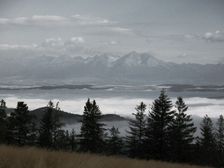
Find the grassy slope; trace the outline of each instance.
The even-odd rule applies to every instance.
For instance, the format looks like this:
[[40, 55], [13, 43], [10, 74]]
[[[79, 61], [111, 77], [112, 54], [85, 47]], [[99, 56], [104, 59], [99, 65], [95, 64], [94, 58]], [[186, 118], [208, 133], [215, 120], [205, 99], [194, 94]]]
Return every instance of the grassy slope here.
[[152, 161], [143, 161], [131, 159], [123, 158], [112, 157], [100, 156], [89, 154], [81, 154], [64, 152], [50, 151], [40, 149], [32, 148], [20, 148], [16, 147], [0, 146], [0, 168], [201, 168], [198, 166], [194, 166], [179, 164], [173, 164], [164, 162]]

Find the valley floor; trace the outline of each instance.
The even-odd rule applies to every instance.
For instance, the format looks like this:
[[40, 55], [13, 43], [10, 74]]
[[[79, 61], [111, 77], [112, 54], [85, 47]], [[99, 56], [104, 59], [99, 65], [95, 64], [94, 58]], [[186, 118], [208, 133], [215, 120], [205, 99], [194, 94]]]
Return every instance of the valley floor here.
[[30, 147], [21, 148], [8, 146], [0, 146], [0, 168], [75, 168], [73, 167], [80, 168], [200, 168], [200, 166], [189, 165], [179, 164], [175, 164], [169, 163], [150, 160], [151, 161], [145, 161], [125, 158], [113, 157], [114, 156], [109, 157], [90, 154], [74, 153], [55, 151], [49, 151], [41, 149]]

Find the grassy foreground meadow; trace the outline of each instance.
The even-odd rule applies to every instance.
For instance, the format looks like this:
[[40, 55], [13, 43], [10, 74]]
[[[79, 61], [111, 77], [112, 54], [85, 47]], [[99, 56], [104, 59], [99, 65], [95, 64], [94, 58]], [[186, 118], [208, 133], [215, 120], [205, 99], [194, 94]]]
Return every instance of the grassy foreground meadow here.
[[125, 158], [111, 157], [102, 156], [90, 154], [71, 153], [67, 152], [53, 151], [49, 151], [41, 149], [30, 147], [21, 148], [17, 147], [5, 146], [0, 146], [0, 168], [63, 168], [120, 168], [200, 168], [200, 166], [189, 165], [179, 164], [175, 164], [169, 163], [150, 160], [151, 161], [145, 161]]

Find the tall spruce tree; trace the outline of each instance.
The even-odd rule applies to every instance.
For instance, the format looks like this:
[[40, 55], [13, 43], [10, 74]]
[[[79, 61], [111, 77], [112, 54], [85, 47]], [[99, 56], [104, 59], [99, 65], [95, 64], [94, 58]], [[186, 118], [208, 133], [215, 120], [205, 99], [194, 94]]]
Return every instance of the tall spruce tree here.
[[151, 157], [155, 159], [160, 159], [164, 160], [168, 158], [168, 153], [171, 142], [170, 135], [170, 131], [171, 123], [173, 122], [174, 114], [175, 111], [171, 109], [173, 106], [171, 101], [164, 89], [163, 89], [160, 94], [159, 98], [154, 101], [150, 113], [149, 111], [148, 119], [146, 137], [147, 137], [146, 141], [148, 146], [148, 151], [149, 157]]
[[53, 137], [52, 132], [53, 128], [52, 113], [52, 109], [50, 108], [48, 109], [47, 110], [43, 116], [43, 118], [41, 120], [40, 125], [39, 142], [41, 147], [51, 148], [53, 145]]
[[57, 131], [57, 136], [55, 144], [55, 148], [61, 150], [59, 149], [64, 150], [70, 150], [70, 139], [68, 130], [66, 130], [66, 131], [61, 129]]
[[145, 139], [146, 120], [145, 109], [146, 111], [146, 106], [142, 101], [140, 104], [136, 106], [136, 113], [133, 113], [134, 117], [134, 119], [131, 119], [129, 122], [129, 131], [127, 131], [128, 134], [126, 138], [128, 150], [129, 155], [132, 157], [143, 157], [145, 153], [144, 141]]
[[110, 134], [110, 135], [107, 141], [107, 148], [108, 154], [113, 155], [117, 154], [121, 154], [122, 150], [122, 148], [123, 144], [122, 139], [119, 135], [120, 133], [118, 128], [115, 128], [114, 126], [109, 130]]
[[188, 159], [189, 157], [190, 152], [192, 152], [192, 143], [194, 139], [194, 134], [196, 130], [196, 127], [194, 127], [194, 124], [192, 120], [191, 116], [186, 114], [188, 107], [185, 103], [181, 97], [178, 97], [176, 103], [175, 103], [177, 112], [176, 110], [175, 114], [174, 119], [172, 123], [171, 130], [171, 140], [172, 138], [171, 145], [171, 155], [173, 160], [178, 161], [187, 161], [187, 157]]
[[224, 119], [222, 115], [220, 115], [216, 124], [217, 126], [216, 133], [215, 131], [216, 145], [217, 159], [216, 163], [217, 161], [217, 166], [222, 167], [224, 167]]
[[208, 164], [212, 164], [214, 162], [215, 158], [215, 141], [214, 130], [213, 123], [210, 117], [209, 118], [207, 114], [203, 119], [201, 125], [201, 136], [199, 141], [201, 157], [201, 163]]
[[46, 111], [42, 118], [40, 123], [39, 138], [39, 142], [40, 146], [48, 148], [56, 148], [57, 137], [60, 129], [62, 125], [62, 124], [60, 121], [58, 113], [59, 108], [54, 108], [54, 105], [52, 101], [50, 101], [47, 106]]
[[217, 127], [215, 135], [216, 135], [216, 139], [217, 147], [220, 152], [224, 152], [224, 119], [222, 115], [220, 115], [218, 120], [217, 123]]
[[70, 133], [70, 141], [71, 151], [75, 151], [77, 148], [76, 134], [74, 129], [72, 129], [72, 131]]
[[103, 124], [99, 122], [102, 116], [98, 105], [97, 105], [95, 100], [94, 99], [92, 103], [89, 98], [84, 107], [83, 117], [82, 121], [80, 138], [80, 149], [81, 151], [90, 152], [101, 152], [103, 149], [104, 144], [103, 137], [104, 133]]
[[4, 100], [2, 99], [0, 102], [0, 144], [3, 143], [7, 142], [6, 141], [7, 125], [6, 117], [7, 117], [6, 113], [5, 109], [6, 111], [6, 104]]
[[14, 112], [11, 113], [9, 118], [8, 119], [9, 124], [8, 125], [8, 132], [7, 134], [8, 142], [11, 143], [22, 146], [22, 145], [26, 145], [30, 144], [31, 137], [32, 131], [31, 133], [32, 127], [32, 116], [29, 114], [28, 107], [24, 102], [18, 102], [17, 107]]

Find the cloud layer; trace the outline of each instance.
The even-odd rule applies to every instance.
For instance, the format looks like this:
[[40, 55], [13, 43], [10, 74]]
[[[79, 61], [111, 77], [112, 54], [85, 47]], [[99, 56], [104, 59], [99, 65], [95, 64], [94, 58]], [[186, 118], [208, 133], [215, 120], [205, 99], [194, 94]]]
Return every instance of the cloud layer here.
[[203, 38], [208, 41], [215, 42], [224, 42], [224, 31], [216, 30], [218, 31], [212, 32], [208, 32], [204, 34]]
[[73, 56], [91, 56], [101, 53], [93, 49], [89, 48], [86, 47], [86, 41], [84, 37], [80, 36], [75, 36], [68, 39], [64, 40], [60, 37], [54, 38], [48, 38], [46, 39], [42, 42], [38, 44], [0, 44], [0, 55], [13, 56], [17, 55], [18, 56], [28, 55], [33, 56], [43, 56], [41, 55], [58, 56], [66, 55]]
[[72, 25], [70, 26], [79, 25], [112, 25], [116, 23], [107, 19], [98, 17], [89, 16], [85, 16], [77, 14], [76, 14], [69, 17], [60, 16], [56, 15], [34, 15], [30, 17], [25, 17], [5, 18], [0, 18], [0, 25], [13, 25], [32, 26], [53, 26], [58, 25], [65, 26]]
[[[119, 114], [125, 116], [129, 116], [133, 113], [137, 103], [139, 103], [142, 101], [147, 104], [148, 108], [150, 108], [152, 104], [153, 100], [154, 99], [148, 98], [150, 99], [140, 98], [132, 99], [119, 97], [107, 98], [103, 98], [97, 97], [99, 98], [95, 98], [97, 102], [97, 103], [104, 114], [107, 113], [113, 114], [114, 113]], [[211, 99], [206, 98], [192, 97], [193, 98], [189, 98], [185, 99], [186, 103], [189, 107], [188, 112], [188, 114], [203, 117], [207, 114], [211, 117], [217, 117], [221, 114], [223, 113], [224, 105], [223, 100]], [[53, 99], [52, 101], [56, 103], [56, 102], [60, 101], [60, 106], [62, 110], [75, 113], [82, 114], [83, 110], [83, 107], [86, 101], [86, 99], [81, 98], [78, 98], [74, 99], [69, 99], [65, 100], [61, 99]], [[34, 109], [39, 107], [46, 106], [49, 100], [45, 99], [22, 99], [18, 97], [8, 97], [4, 100], [6, 100], [8, 106], [11, 107], [15, 107], [18, 100], [19, 101], [25, 101], [28, 105], [30, 109]], [[172, 101], [175, 102], [177, 98], [173, 98]]]

